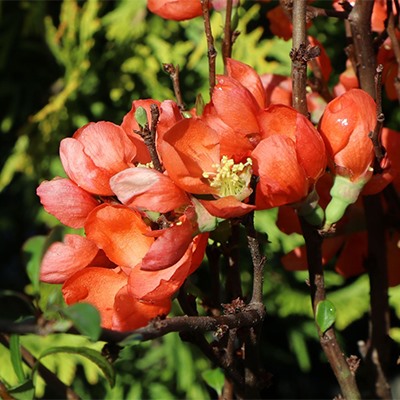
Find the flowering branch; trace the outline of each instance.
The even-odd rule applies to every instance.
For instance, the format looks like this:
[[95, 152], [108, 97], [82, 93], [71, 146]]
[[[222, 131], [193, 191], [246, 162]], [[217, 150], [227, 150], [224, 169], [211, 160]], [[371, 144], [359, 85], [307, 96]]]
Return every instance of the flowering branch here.
[[[316, 311], [318, 304], [326, 298], [322, 260], [322, 253], [321, 248], [323, 239], [316, 229], [310, 225], [302, 218], [300, 220], [307, 250], [307, 260], [309, 268], [309, 281], [314, 315], [316, 315]], [[337, 340], [333, 326], [323, 333], [319, 329], [320, 342], [326, 356], [337, 379], [345, 399], [361, 399], [354, 376], [344, 356], [341, 348]]]
[[[389, 319], [387, 260], [386, 252], [384, 214], [380, 195], [363, 196], [368, 238], [368, 255], [366, 266], [369, 275], [370, 287], [371, 318], [370, 323], [370, 342], [366, 359], [365, 371], [372, 371], [377, 381], [365, 380], [365, 384], [370, 396], [382, 398], [391, 398], [390, 388], [386, 376], [386, 372], [389, 360], [390, 344], [388, 332], [390, 324]], [[375, 77], [375, 61], [370, 24], [373, 6], [373, 2], [361, 1], [356, 3], [349, 17], [354, 44], [357, 69], [361, 88], [376, 99]]]
[[[294, 108], [303, 115], [308, 116], [306, 96], [307, 62], [312, 58], [318, 54], [309, 47], [306, 47], [306, 0], [294, 1], [293, 10], [293, 48], [290, 54], [292, 61], [293, 96], [292, 100]], [[301, 216], [300, 221], [306, 245], [309, 274], [309, 280], [313, 311], [315, 316], [318, 304], [326, 298], [325, 290], [322, 259], [322, 243], [323, 239], [316, 228], [307, 223]], [[331, 327], [324, 332], [322, 332], [318, 329], [321, 345], [341, 388], [344, 397], [350, 399], [361, 399], [354, 376], [351, 372], [337, 340], [334, 329]]]

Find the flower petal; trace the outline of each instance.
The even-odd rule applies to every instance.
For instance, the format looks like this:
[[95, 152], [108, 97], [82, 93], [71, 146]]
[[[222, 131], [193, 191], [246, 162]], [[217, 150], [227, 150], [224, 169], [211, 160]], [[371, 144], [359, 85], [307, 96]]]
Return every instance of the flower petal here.
[[126, 207], [117, 205], [113, 206], [107, 204], [103, 204], [97, 208], [89, 215], [85, 225], [86, 234], [89, 239], [96, 243], [99, 248], [103, 249], [109, 259], [118, 265], [132, 268], [136, 265], [141, 262], [154, 240], [152, 237], [145, 236], [149, 229], [142, 219], [139, 213]]
[[141, 270], [156, 271], [170, 267], [179, 261], [185, 253], [194, 235], [194, 231], [190, 221], [186, 219], [184, 221], [162, 230], [159, 236], [152, 245], [142, 260]]
[[112, 319], [112, 329], [122, 331], [134, 330], [147, 325], [149, 321], [159, 316], [167, 315], [171, 308], [171, 301], [169, 297], [156, 302], [146, 302], [136, 299], [129, 291], [127, 286], [125, 286], [120, 289], [115, 298], [114, 311]]
[[185, 192], [181, 189], [167, 176], [153, 169], [137, 167], [127, 169], [117, 174], [111, 179], [110, 184], [112, 189], [122, 203], [130, 207], [134, 206], [146, 210], [156, 211], [161, 213], [165, 213], [173, 210], [185, 204], [189, 204], [189, 199]]
[[258, 104], [260, 108], [264, 108], [266, 99], [266, 93], [264, 88], [260, 77], [254, 69], [248, 65], [239, 61], [229, 58], [225, 61], [227, 61], [227, 68], [228, 76], [232, 77], [238, 81], [246, 88], [252, 93]]
[[75, 273], [86, 267], [95, 257], [99, 250], [95, 244], [87, 238], [73, 234], [67, 234], [64, 238], [64, 243], [60, 242], [56, 242], [50, 245], [43, 258], [41, 265], [40, 278], [43, 282], [52, 283], [62, 283], [64, 282]]
[[43, 181], [37, 189], [36, 193], [40, 198], [41, 203], [47, 212], [53, 215], [62, 223], [73, 228], [82, 228], [88, 215], [93, 209], [99, 205], [98, 201], [86, 191], [76, 185], [75, 183], [68, 179], [62, 178], [56, 178], [50, 181]]
[[84, 151], [84, 147], [80, 142], [73, 138], [64, 138], [60, 144], [60, 158], [64, 169], [69, 178], [80, 187], [90, 193], [108, 196], [113, 194], [109, 184], [110, 174], [103, 169], [96, 166], [89, 156], [86, 155]]
[[189, 274], [192, 256], [192, 244], [187, 249], [183, 257], [175, 264], [167, 268], [160, 270], [156, 270], [150, 271], [144, 270], [138, 266], [133, 269], [129, 276], [129, 281], [128, 283], [131, 294], [136, 298], [147, 301], [159, 301], [167, 297], [171, 297], [180, 287], [182, 285]]
[[111, 177], [118, 172], [132, 165], [132, 162], [136, 154], [136, 148], [132, 142], [121, 127], [110, 122], [103, 122], [90, 123], [77, 131], [72, 138], [65, 139], [61, 142], [60, 153], [61, 159], [65, 170], [69, 177], [80, 186], [92, 193], [104, 195], [112, 195], [108, 182]]
[[253, 165], [255, 173], [261, 178], [257, 186], [256, 199], [257, 209], [266, 208], [270, 208], [299, 201], [307, 195], [309, 187], [305, 173], [298, 161], [294, 142], [289, 137], [281, 135], [274, 135], [261, 141], [252, 154], [254, 161]]
[[163, 163], [166, 169], [168, 174], [177, 185], [189, 193], [202, 194], [214, 193], [217, 191], [212, 188], [205, 181], [202, 174], [213, 170], [213, 164], [220, 164], [220, 152], [218, 136], [216, 132], [198, 118], [184, 119], [176, 124], [164, 134], [164, 139], [160, 146]]
[[97, 308], [101, 316], [101, 325], [105, 328], [112, 328], [112, 321], [114, 310], [114, 304], [115, 298], [120, 289], [127, 284], [127, 275], [118, 268], [113, 270], [104, 268], [88, 267], [76, 273], [63, 284], [62, 291], [65, 300], [68, 305], [80, 302], [88, 302]]
[[227, 196], [218, 199], [209, 201], [205, 200], [199, 200], [202, 205], [206, 208], [209, 213], [216, 217], [225, 219], [230, 218], [237, 218], [242, 216], [246, 214], [255, 209], [254, 205], [247, 204], [242, 202], [238, 200], [233, 196]]
[[256, 116], [260, 110], [260, 107], [252, 93], [237, 80], [226, 76], [218, 76], [218, 83], [215, 87], [212, 96], [212, 104], [216, 110], [216, 114], [230, 127], [236, 131], [240, 136], [247, 137], [259, 132], [258, 122]]

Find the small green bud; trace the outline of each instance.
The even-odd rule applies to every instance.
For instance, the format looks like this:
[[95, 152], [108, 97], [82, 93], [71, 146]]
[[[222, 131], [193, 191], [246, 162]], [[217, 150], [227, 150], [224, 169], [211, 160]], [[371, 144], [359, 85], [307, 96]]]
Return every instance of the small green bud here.
[[148, 120], [146, 110], [142, 107], [138, 107], [135, 112], [135, 119], [141, 128], [143, 128], [148, 124]]
[[342, 218], [348, 206], [356, 202], [360, 193], [367, 181], [363, 179], [358, 180], [353, 182], [347, 177], [336, 175], [334, 179], [334, 183], [330, 192], [332, 198], [325, 211], [326, 220], [323, 230], [327, 231]]

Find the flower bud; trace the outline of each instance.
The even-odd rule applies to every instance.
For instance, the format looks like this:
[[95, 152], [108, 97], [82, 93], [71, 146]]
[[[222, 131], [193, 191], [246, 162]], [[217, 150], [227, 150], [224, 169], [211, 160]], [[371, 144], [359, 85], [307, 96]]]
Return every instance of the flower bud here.
[[335, 223], [342, 217], [348, 205], [354, 203], [363, 187], [372, 176], [373, 171], [372, 166], [375, 159], [373, 145], [368, 133], [374, 130], [376, 123], [376, 104], [370, 95], [359, 89], [352, 89], [332, 101], [328, 104], [319, 124], [319, 130], [325, 143], [328, 160], [328, 166], [335, 177], [335, 181], [331, 191], [332, 199], [326, 210], [326, 228]]

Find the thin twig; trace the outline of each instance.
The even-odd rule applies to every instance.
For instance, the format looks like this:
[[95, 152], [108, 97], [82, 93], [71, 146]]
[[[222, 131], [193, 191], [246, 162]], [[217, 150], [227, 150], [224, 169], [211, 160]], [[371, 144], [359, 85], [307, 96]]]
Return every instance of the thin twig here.
[[0, 383], [0, 398], [4, 400], [17, 400], [10, 394], [9, 394], [8, 390], [4, 383], [1, 380]]
[[[306, 116], [308, 116], [306, 97], [307, 61], [309, 61], [315, 51], [306, 46], [306, 0], [296, 0], [293, 4], [293, 48], [291, 52], [292, 66], [293, 90], [293, 105], [296, 110]], [[307, 223], [301, 216], [300, 220], [306, 244], [309, 275], [310, 290], [313, 310], [315, 316], [317, 305], [326, 298], [322, 260], [322, 243], [323, 239], [316, 228]], [[344, 357], [338, 342], [333, 328], [329, 328], [326, 332], [319, 332], [320, 340], [321, 345], [334, 373], [341, 388], [343, 396], [347, 399], [359, 399], [361, 398], [354, 378]]]
[[[323, 239], [316, 229], [300, 217], [302, 229], [306, 244], [307, 259], [309, 271], [309, 281], [314, 317], [316, 313], [317, 305], [326, 298], [322, 260], [322, 243]], [[338, 342], [333, 328], [329, 328], [326, 332], [319, 332], [320, 342], [326, 356], [340, 386], [344, 398], [351, 400], [361, 399], [354, 376], [351, 371], [349, 366]]]
[[307, 18], [307, 20], [313, 19], [319, 17], [332, 17], [340, 19], [347, 19], [349, 12], [350, 11], [338, 11], [334, 9], [325, 9], [311, 6], [307, 6], [306, 12]]
[[[253, 268], [253, 289], [250, 304], [263, 304], [263, 277], [266, 258], [261, 254], [260, 245], [254, 225], [254, 212], [251, 212], [243, 217], [242, 222], [246, 230], [247, 240], [252, 260]], [[257, 177], [253, 176], [251, 182], [253, 190], [249, 200], [249, 204], [255, 204], [255, 195], [256, 191]]]
[[231, 57], [232, 49], [232, 30], [231, 26], [232, 12], [232, 7], [233, 1], [231, 0], [227, 0], [226, 5], [225, 25], [224, 28], [224, 36], [222, 44], [222, 54], [224, 66], [225, 73], [226, 75], [226, 60]]
[[177, 103], [178, 106], [181, 111], [185, 111], [185, 106], [183, 100], [181, 91], [180, 86], [179, 69], [179, 65], [174, 66], [173, 64], [169, 63], [164, 63], [163, 66], [164, 71], [169, 74], [172, 81], [173, 85], [174, 92]]
[[[304, 115], [308, 117], [307, 101], [306, 96], [307, 74], [307, 62], [311, 59], [308, 55], [308, 49], [306, 42], [306, 0], [298, 0], [293, 3], [292, 17], [293, 25], [293, 36], [292, 49], [290, 53], [290, 57], [292, 61], [292, 80], [293, 84], [292, 91], [292, 104], [295, 109]], [[298, 22], [302, 20], [302, 24]]]
[[144, 127], [140, 127], [140, 130], [134, 132], [143, 138], [144, 142], [148, 149], [155, 169], [160, 172], [163, 172], [163, 167], [159, 158], [156, 147], [156, 132], [160, 114], [159, 107], [155, 104], [151, 104], [150, 107], [151, 119], [151, 123], [150, 128], [147, 122]]
[[216, 58], [217, 54], [216, 50], [214, 46], [214, 39], [212, 33], [210, 18], [210, 0], [201, 0], [203, 15], [206, 36], [207, 42], [208, 51], [209, 69], [209, 87], [210, 99], [212, 95], [215, 84], [216, 74]]
[[229, 299], [234, 299], [242, 297], [242, 293], [240, 272], [239, 257], [240, 227], [238, 224], [232, 223], [231, 227], [232, 231], [231, 237], [229, 239], [227, 246], [223, 248], [224, 255], [226, 259], [227, 274], [226, 275], [226, 292]]
[[373, 145], [375, 156], [376, 161], [374, 167], [374, 173], [382, 173], [381, 162], [385, 154], [385, 150], [381, 144], [380, 138], [384, 120], [384, 115], [382, 111], [382, 98], [381, 94], [382, 90], [382, 75], [383, 67], [380, 63], [376, 68], [375, 81], [376, 105], [376, 111], [377, 121], [375, 126], [374, 131], [370, 132], [368, 136], [371, 140]]
[[374, 98], [375, 98], [375, 89], [374, 78], [376, 66], [375, 65], [375, 55], [372, 43], [372, 34], [370, 22], [374, 2], [364, 0], [356, 2], [348, 18], [351, 30], [354, 49], [354, 54], [356, 63], [358, 79], [362, 88]]

